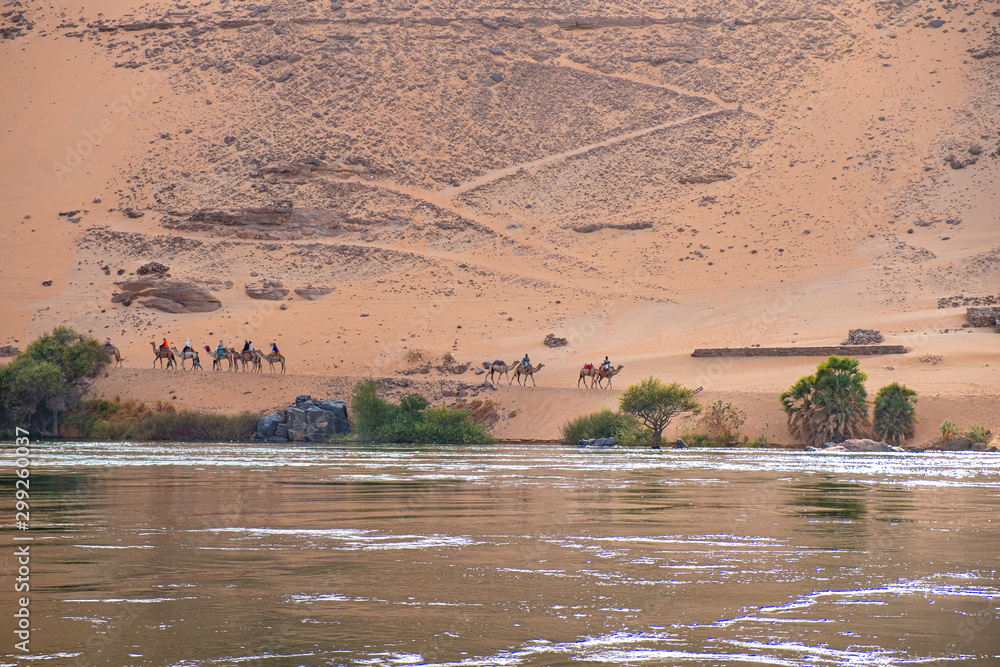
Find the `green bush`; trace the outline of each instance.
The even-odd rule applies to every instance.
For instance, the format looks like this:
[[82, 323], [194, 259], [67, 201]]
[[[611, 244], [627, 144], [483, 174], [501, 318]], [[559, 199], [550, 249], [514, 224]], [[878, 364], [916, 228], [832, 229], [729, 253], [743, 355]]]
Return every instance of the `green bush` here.
[[895, 382], [878, 390], [874, 403], [873, 422], [875, 436], [885, 442], [900, 445], [914, 433], [916, 392]]
[[780, 400], [788, 417], [788, 427], [792, 434], [806, 443], [818, 445], [827, 442], [841, 442], [847, 439], [866, 437], [869, 433], [867, 394], [863, 383], [868, 377], [859, 370], [859, 360], [844, 357], [830, 356], [828, 360], [818, 365], [816, 374], [800, 378], [788, 391], [781, 394]]
[[563, 441], [568, 444], [575, 445], [581, 440], [585, 439], [614, 437], [619, 441], [626, 436], [626, 430], [635, 425], [635, 420], [630, 415], [614, 412], [606, 408], [601, 411], [578, 417], [568, 421], [562, 427]]
[[972, 424], [966, 432], [966, 437], [970, 439], [973, 443], [988, 443], [991, 436], [991, 431], [979, 424]]
[[941, 442], [946, 442], [957, 437], [959, 433], [956, 424], [951, 420], [946, 420], [941, 424], [939, 428], [941, 435]]
[[740, 430], [746, 420], [746, 414], [741, 410], [734, 407], [729, 403], [724, 403], [719, 400], [704, 409], [701, 419], [701, 423], [706, 429], [714, 442], [718, 446], [728, 446], [736, 441]]
[[472, 411], [444, 407], [430, 408], [427, 399], [417, 393], [402, 397], [400, 404], [391, 403], [378, 397], [377, 386], [373, 380], [358, 382], [351, 403], [351, 410], [355, 434], [361, 438], [377, 442], [398, 443], [474, 444], [494, 442], [487, 429], [471, 419]]

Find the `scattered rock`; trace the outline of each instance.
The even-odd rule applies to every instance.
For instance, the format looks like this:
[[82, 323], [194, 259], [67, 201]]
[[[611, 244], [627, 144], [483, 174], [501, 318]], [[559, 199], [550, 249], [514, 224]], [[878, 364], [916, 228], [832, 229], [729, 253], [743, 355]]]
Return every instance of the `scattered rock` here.
[[156, 275], [161, 276], [169, 272], [169, 267], [158, 262], [151, 262], [142, 266], [136, 271], [137, 275]]
[[254, 299], [271, 300], [279, 300], [285, 297], [289, 292], [279, 280], [264, 280], [245, 284], [245, 290], [247, 295]]
[[19, 349], [16, 347], [10, 344], [6, 345], [0, 346], [0, 357], [10, 357], [15, 356], [19, 353]]
[[144, 216], [144, 212], [135, 210], [131, 208], [126, 208], [121, 211], [128, 217], [134, 219], [140, 218]]
[[688, 446], [684, 440], [680, 438], [678, 438], [675, 442], [675, 448], [678, 449], [684, 449], [688, 448]]
[[500, 73], [492, 73], [488, 76], [493, 82], [498, 83], [502, 82], [503, 80], [503, 75]]
[[553, 333], [549, 333], [545, 338], [543, 342], [545, 346], [552, 348], [559, 347], [567, 346], [569, 341], [565, 338], [556, 337]]
[[46, 280], [42, 282], [43, 287], [44, 286], [50, 286], [54, 283], [53, 282], [52, 280]]

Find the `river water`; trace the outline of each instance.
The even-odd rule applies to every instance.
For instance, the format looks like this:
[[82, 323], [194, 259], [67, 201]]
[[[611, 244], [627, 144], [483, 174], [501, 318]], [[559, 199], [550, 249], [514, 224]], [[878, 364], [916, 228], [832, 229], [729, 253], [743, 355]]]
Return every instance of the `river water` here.
[[[625, 665], [819, 665], [1000, 664], [1000, 581], [996, 572], [1000, 542], [1000, 456], [987, 454], [827, 455], [777, 451], [595, 451], [543, 445], [507, 445], [465, 448], [282, 448], [246, 445], [71, 444], [34, 446], [31, 471], [31, 654], [16, 652], [7, 601], [0, 622], [0, 665], [207, 665], [454, 665], [458, 666]], [[2, 600], [12, 600], [12, 524], [4, 518]], [[13, 460], [4, 446], [1, 511], [13, 517]]]

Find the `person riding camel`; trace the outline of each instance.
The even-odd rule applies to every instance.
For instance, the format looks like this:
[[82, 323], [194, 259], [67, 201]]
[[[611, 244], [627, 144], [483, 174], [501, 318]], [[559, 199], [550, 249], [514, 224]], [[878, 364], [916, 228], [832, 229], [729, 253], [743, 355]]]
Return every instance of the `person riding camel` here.
[[222, 340], [220, 338], [219, 344], [216, 350], [217, 357], [221, 359], [225, 354], [225, 348]]
[[191, 345], [190, 339], [186, 339], [185, 341], [185, 345], [182, 351], [182, 354], [191, 351], [193, 349]]
[[523, 358], [521, 363], [525, 369], [527, 369], [531, 367], [531, 363], [528, 354], [526, 353]]
[[250, 350], [250, 345], [248, 341], [245, 341], [244, 346], [242, 350], [243, 354], [244, 353]]
[[164, 338], [161, 344], [160, 348], [164, 350], [168, 349], [168, 342], [166, 338]]
[[601, 371], [606, 373], [611, 367], [611, 363], [608, 357], [607, 355], [601, 365]]
[[253, 344], [252, 341], [249, 341], [248, 345], [248, 349], [250, 352], [254, 352], [255, 349]]
[[110, 337], [106, 337], [106, 339], [105, 344], [104, 342], [105, 347], [114, 347]]
[[279, 355], [279, 351], [277, 346], [275, 342], [272, 342], [271, 346], [273, 355], [277, 356]]

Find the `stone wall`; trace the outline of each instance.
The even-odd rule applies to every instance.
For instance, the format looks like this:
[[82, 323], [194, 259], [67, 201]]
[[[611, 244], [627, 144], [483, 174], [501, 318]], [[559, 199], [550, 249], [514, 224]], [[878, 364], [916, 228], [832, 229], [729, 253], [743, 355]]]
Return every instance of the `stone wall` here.
[[703, 348], [697, 349], [692, 353], [692, 357], [777, 357], [804, 356], [827, 357], [833, 355], [853, 356], [864, 355], [905, 354], [908, 350], [902, 345], [853, 345], [848, 346], [790, 347], [760, 347], [738, 348]]
[[996, 320], [1000, 315], [1000, 307], [969, 307], [967, 310], [967, 320], [970, 325], [974, 327], [991, 327], [1000, 323]]

